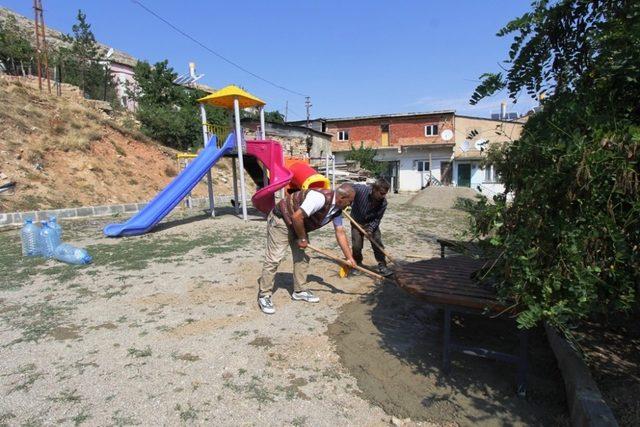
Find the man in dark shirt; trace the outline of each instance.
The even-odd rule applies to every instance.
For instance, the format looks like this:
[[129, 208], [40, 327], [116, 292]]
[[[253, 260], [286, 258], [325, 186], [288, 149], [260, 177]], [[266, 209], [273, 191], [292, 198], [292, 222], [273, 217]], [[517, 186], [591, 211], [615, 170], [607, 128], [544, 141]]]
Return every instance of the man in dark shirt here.
[[[378, 179], [372, 186], [359, 184], [353, 186], [356, 193], [352, 206], [351, 217], [360, 224], [380, 247], [384, 248], [381, 238], [381, 233], [379, 227], [387, 206], [386, 194], [388, 193], [390, 186], [388, 182], [382, 178]], [[351, 230], [353, 258], [360, 265], [363, 259], [362, 252], [365, 235], [352, 225]], [[372, 244], [375, 258], [378, 263], [378, 269], [379, 273], [385, 276], [389, 276], [394, 273], [387, 267], [385, 256], [379, 248]]]

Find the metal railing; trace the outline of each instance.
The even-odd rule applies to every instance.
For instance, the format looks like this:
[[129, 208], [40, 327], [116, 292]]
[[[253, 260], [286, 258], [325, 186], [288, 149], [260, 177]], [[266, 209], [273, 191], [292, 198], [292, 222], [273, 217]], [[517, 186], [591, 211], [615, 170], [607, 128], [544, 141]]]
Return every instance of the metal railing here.
[[230, 127], [223, 125], [217, 125], [208, 123], [204, 123], [208, 138], [210, 138], [214, 133], [217, 137], [217, 144], [219, 148], [223, 144], [230, 132]]

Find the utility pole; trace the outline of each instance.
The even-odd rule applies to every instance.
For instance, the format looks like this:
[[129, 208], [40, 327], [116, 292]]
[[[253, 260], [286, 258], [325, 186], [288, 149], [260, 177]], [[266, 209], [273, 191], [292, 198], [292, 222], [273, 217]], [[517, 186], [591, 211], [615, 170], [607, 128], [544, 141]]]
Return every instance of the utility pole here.
[[[46, 78], [47, 82], [48, 92], [51, 93], [49, 74], [48, 59], [46, 38], [42, 4], [41, 0], [34, 0], [35, 24], [36, 50], [36, 58], [39, 88], [42, 92], [42, 77]], [[44, 74], [43, 71], [43, 64], [44, 66]]]
[[307, 96], [306, 98], [305, 96], [306, 118], [306, 127], [309, 128], [310, 126], [310, 109], [312, 105], [309, 96]]
[[284, 120], [286, 124], [288, 117], [288, 101], [287, 99], [285, 106], [285, 111]]

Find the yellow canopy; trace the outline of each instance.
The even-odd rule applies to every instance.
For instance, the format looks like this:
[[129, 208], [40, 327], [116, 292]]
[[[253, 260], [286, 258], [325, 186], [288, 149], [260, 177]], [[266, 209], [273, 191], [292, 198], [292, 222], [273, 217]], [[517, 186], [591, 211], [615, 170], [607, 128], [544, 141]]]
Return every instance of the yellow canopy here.
[[198, 99], [198, 102], [230, 109], [234, 109], [234, 98], [238, 99], [240, 108], [246, 108], [265, 105], [266, 103], [260, 99], [252, 95], [235, 85], [229, 85], [202, 98]]

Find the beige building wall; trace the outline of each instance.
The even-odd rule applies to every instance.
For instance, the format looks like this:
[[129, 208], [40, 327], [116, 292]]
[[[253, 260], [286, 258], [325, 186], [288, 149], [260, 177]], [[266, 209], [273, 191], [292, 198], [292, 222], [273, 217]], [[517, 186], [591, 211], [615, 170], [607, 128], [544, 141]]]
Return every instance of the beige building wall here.
[[[484, 150], [488, 149], [491, 145], [507, 142], [512, 142], [519, 139], [524, 124], [510, 121], [504, 121], [455, 115], [455, 143], [453, 155], [455, 159], [472, 158], [483, 158], [483, 153], [476, 148], [476, 142], [481, 140], [488, 141], [484, 145]], [[463, 150], [463, 143], [467, 140], [469, 146], [467, 150]]]

